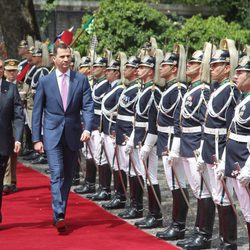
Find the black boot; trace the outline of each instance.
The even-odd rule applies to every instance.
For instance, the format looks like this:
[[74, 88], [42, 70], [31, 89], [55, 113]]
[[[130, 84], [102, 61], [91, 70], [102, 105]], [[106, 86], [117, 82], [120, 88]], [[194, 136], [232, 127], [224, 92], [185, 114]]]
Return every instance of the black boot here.
[[199, 203], [199, 199], [197, 199], [197, 209], [195, 225], [191, 234], [189, 237], [184, 239], [177, 242], [177, 246], [184, 248], [184, 246], [192, 242], [193, 241], [193, 237], [195, 237], [195, 236], [199, 231], [199, 225], [200, 215], [201, 213]]
[[[151, 186], [147, 186], [148, 190], [149, 210], [149, 214], [142, 220], [135, 223], [135, 227], [136, 226], [139, 228], [148, 229], [152, 228], [161, 227], [162, 225], [163, 218], [162, 217], [161, 209], [158, 204], [155, 196]], [[153, 187], [155, 191], [155, 193], [159, 201], [161, 202], [161, 197], [159, 185], [153, 185]]]
[[111, 196], [111, 187], [110, 189], [111, 183], [111, 173], [110, 166], [107, 164], [105, 164], [101, 166], [102, 170], [101, 169], [102, 175], [102, 188], [100, 192], [95, 196], [92, 197], [92, 200], [95, 201], [99, 201], [110, 200]]
[[[188, 209], [188, 207], [182, 194], [180, 189], [178, 189], [172, 191], [173, 201], [172, 218], [173, 222], [172, 223], [165, 231], [156, 233], [156, 237], [157, 237], [164, 240], [174, 240], [183, 239], [185, 235], [185, 231], [186, 229], [185, 227]], [[188, 197], [188, 193], [187, 189], [183, 188], [183, 191], [185, 192], [187, 199]]]
[[192, 237], [192, 242], [191, 242], [183, 247], [186, 249], [192, 250], [201, 249], [207, 249], [211, 248], [211, 241], [213, 229], [215, 214], [215, 206], [213, 201], [212, 198], [206, 198], [198, 201], [200, 208], [201, 214], [199, 224], [199, 232]]
[[98, 188], [95, 193], [91, 194], [87, 194], [89, 195], [85, 196], [89, 199], [91, 199], [97, 196], [98, 196], [102, 189], [103, 181], [103, 170], [102, 166], [98, 165], [98, 170], [99, 184]]
[[129, 178], [130, 184], [130, 207], [118, 215], [120, 217], [124, 219], [134, 219], [143, 217], [143, 190], [138, 179], [139, 177], [143, 185], [143, 180], [142, 176], [136, 177], [138, 176], [134, 176]]
[[228, 249], [233, 250], [237, 250], [237, 218], [231, 206], [220, 206], [219, 211], [219, 220], [222, 220], [222, 236], [220, 245], [217, 249], [224, 250]]
[[75, 192], [80, 194], [95, 193], [96, 188], [95, 190], [96, 172], [96, 168], [95, 163], [93, 159], [86, 159], [86, 174], [84, 183], [79, 187], [74, 189]]
[[[124, 192], [124, 188], [126, 189], [127, 189], [127, 176], [126, 174], [122, 169], [119, 174], [119, 171], [113, 171], [114, 180], [115, 188], [115, 194], [111, 201], [102, 205], [105, 209], [117, 209], [124, 208], [126, 203], [126, 197]], [[121, 178], [120, 176], [121, 173]], [[121, 179], [122, 177], [122, 181]], [[123, 181], [123, 185], [122, 183]], [[122, 186], [124, 185], [124, 187]]]

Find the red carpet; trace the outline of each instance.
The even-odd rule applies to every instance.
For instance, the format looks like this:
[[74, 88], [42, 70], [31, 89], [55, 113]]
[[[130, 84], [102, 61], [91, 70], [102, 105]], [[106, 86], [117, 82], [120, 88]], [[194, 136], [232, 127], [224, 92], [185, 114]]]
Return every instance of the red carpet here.
[[145, 250], [166, 249], [171, 250], [177, 248], [146, 233], [138, 229], [115, 216], [107, 212], [94, 203], [71, 192], [69, 200], [66, 220], [68, 227], [68, 235], [59, 235], [56, 230], [52, 225], [51, 197], [49, 189], [49, 179], [41, 174], [31, 169], [19, 164], [18, 169], [18, 184], [19, 192], [3, 197], [3, 207], [2, 211], [3, 217], [3, 221], [0, 225], [0, 249], [3, 250], [59, 250], [64, 249], [75, 250], [79, 249], [96, 250], [102, 249], [136, 250], [141, 249]]

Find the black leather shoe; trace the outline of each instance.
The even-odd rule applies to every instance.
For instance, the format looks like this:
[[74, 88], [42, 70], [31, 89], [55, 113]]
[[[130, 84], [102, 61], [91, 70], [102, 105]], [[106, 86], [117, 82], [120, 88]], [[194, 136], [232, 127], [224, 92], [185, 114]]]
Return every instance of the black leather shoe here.
[[47, 164], [48, 163], [46, 158], [43, 156], [41, 155], [35, 159], [31, 161], [31, 164]]
[[139, 209], [132, 207], [129, 208], [122, 212], [118, 214], [119, 217], [123, 219], [133, 219], [142, 218], [143, 216], [143, 209]]
[[125, 207], [126, 201], [125, 197], [123, 198], [119, 195], [115, 194], [113, 198], [108, 202], [102, 205], [102, 207], [109, 210], [116, 209], [120, 209]]
[[77, 178], [74, 177], [72, 181], [72, 186], [76, 186], [80, 184], [80, 178], [79, 177]]
[[111, 198], [111, 192], [108, 190], [102, 189], [98, 194], [97, 196], [93, 196], [92, 199], [94, 201], [99, 201], [110, 200]]
[[150, 214], [148, 215], [143, 219], [137, 222], [135, 222], [135, 226], [139, 227], [137, 228], [145, 229], [149, 229], [153, 228], [162, 227], [162, 221], [163, 221], [162, 217], [158, 218], [154, 217], [154, 216]]
[[66, 231], [66, 227], [65, 220], [64, 218], [57, 218], [55, 223], [55, 227], [56, 227], [58, 232], [61, 233], [65, 232]]
[[211, 248], [211, 239], [206, 237], [206, 236], [199, 234], [197, 234], [194, 238], [193, 236], [192, 242], [190, 242], [184, 246], [184, 248], [190, 250], [207, 249]]
[[19, 155], [21, 157], [27, 156], [28, 155], [32, 153], [34, 151], [32, 149], [24, 148]]
[[186, 238], [183, 240], [181, 240], [177, 242], [177, 246], [182, 247], [180, 248], [185, 248], [185, 246], [193, 242], [195, 235], [190, 236], [192, 237]]
[[51, 173], [50, 169], [45, 169], [45, 173], [49, 175]]
[[12, 193], [19, 191], [18, 190], [15, 184], [11, 184], [13, 185], [4, 185], [3, 188], [3, 193], [4, 195], [8, 195]]
[[172, 223], [165, 231], [161, 232], [157, 232], [156, 237], [165, 240], [175, 240], [184, 239], [185, 233], [185, 226], [183, 225], [179, 225]]
[[37, 152], [33, 151], [33, 152], [29, 154], [22, 158], [27, 161], [37, 159], [35, 158], [39, 157], [39, 154]]
[[91, 194], [89, 194], [85, 197], [87, 198], [90, 199], [92, 199], [97, 196], [98, 196], [101, 191], [102, 191], [102, 187], [100, 186], [99, 186], [95, 193]]
[[75, 188], [74, 191], [75, 192], [79, 194], [83, 194], [92, 193], [94, 194], [96, 190], [95, 188], [95, 184], [89, 184], [85, 183], [79, 187]]

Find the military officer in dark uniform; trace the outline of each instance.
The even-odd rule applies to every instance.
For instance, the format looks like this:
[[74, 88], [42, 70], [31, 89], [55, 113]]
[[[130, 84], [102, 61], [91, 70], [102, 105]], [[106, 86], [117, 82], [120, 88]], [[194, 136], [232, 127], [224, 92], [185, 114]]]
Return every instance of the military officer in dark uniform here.
[[[106, 77], [109, 83], [109, 89], [104, 96], [102, 100], [102, 104], [101, 108], [102, 114], [102, 122], [101, 126], [102, 134], [101, 133], [102, 141], [98, 146], [99, 155], [102, 155], [102, 163], [100, 167], [101, 173], [102, 187], [102, 191], [96, 196], [91, 199], [93, 200], [109, 200], [111, 197], [111, 182], [112, 170], [115, 177], [115, 171], [118, 170], [117, 164], [117, 160], [115, 158], [115, 141], [114, 134], [116, 122], [117, 114], [117, 110], [119, 103], [119, 99], [124, 87], [121, 80], [121, 76], [120, 67], [122, 67], [122, 63], [119, 59], [114, 60], [112, 59], [109, 64], [106, 70]], [[103, 207], [109, 206], [109, 203], [104, 203]]]
[[[212, 80], [216, 82], [212, 85], [212, 89], [207, 108], [203, 134], [204, 142], [200, 156], [197, 165], [197, 170], [207, 172], [214, 202], [217, 206], [219, 217], [219, 231], [222, 242], [221, 249], [225, 249], [222, 245], [227, 245], [234, 249], [236, 242], [233, 240], [236, 238], [237, 230], [233, 230], [237, 224], [236, 216], [234, 212], [228, 196], [226, 193], [221, 180], [224, 178], [225, 160], [225, 148], [228, 129], [232, 121], [234, 109], [239, 95], [239, 91], [231, 80], [234, 74], [234, 69], [236, 68], [238, 59], [238, 54], [233, 40], [226, 39], [221, 41], [220, 45], [220, 49], [215, 51], [212, 57], [210, 67]], [[226, 188], [232, 195], [232, 185], [227, 180], [226, 184]], [[228, 235], [226, 229], [226, 228], [233, 228]]]
[[[174, 52], [166, 54], [163, 61], [161, 63], [160, 72], [160, 76], [165, 79], [165, 88], [159, 106], [157, 125], [158, 132], [157, 151], [158, 155], [162, 157], [163, 165], [168, 185], [172, 193], [173, 200], [172, 223], [165, 231], [156, 233], [156, 236], [161, 239], [168, 240], [175, 240], [180, 238], [184, 234], [185, 228], [185, 224], [188, 208], [174, 174], [175, 173], [186, 196], [188, 197], [188, 193], [186, 187], [185, 175], [180, 156], [174, 160], [174, 164], [170, 167], [168, 156], [163, 153], [167, 150], [173, 150], [172, 146], [178, 144], [181, 133], [180, 128], [180, 110], [183, 96], [186, 91], [186, 87], [185, 82], [186, 78], [185, 71], [186, 67], [185, 52], [183, 45], [176, 44], [174, 50]], [[172, 169], [172, 168], [174, 168], [174, 173]]]
[[[181, 126], [182, 130], [180, 154], [182, 156], [183, 166], [186, 176], [192, 190], [193, 194], [197, 200], [197, 210], [194, 231], [190, 238], [177, 242], [178, 246], [189, 249], [199, 249], [210, 248], [214, 222], [215, 212], [215, 206], [212, 197], [208, 190], [212, 190], [210, 186], [207, 187], [209, 180], [206, 172], [198, 172], [196, 168], [196, 161], [197, 153], [200, 153], [203, 143], [202, 132], [203, 134], [203, 126], [205, 118], [206, 108], [209, 98], [210, 90], [209, 86], [210, 82], [210, 62], [212, 51], [212, 43], [206, 43], [203, 50], [195, 51], [187, 65], [187, 75], [191, 80], [191, 84], [183, 99], [183, 102], [181, 110]], [[205, 178], [207, 182], [203, 182]]]
[[[126, 151], [130, 154], [138, 173], [143, 179], [147, 183], [149, 211], [148, 215], [143, 219], [135, 223], [136, 226], [140, 228], [153, 228], [162, 226], [162, 215], [160, 206], [161, 198], [160, 189], [157, 176], [158, 164], [158, 158], [156, 152], [157, 130], [156, 124], [157, 110], [161, 96], [161, 90], [156, 85], [155, 77], [157, 73], [156, 62], [156, 58], [147, 54], [140, 62], [138, 70], [138, 76], [142, 81], [142, 86], [136, 106], [136, 111], [134, 129], [128, 141]], [[139, 215], [142, 215], [142, 210], [143, 206], [142, 201], [143, 193], [141, 189], [137, 199]], [[146, 176], [145, 168], [147, 169], [151, 184]]]
[[[101, 180], [102, 178], [102, 173], [100, 167], [101, 164], [103, 164], [102, 159], [103, 154], [99, 155], [97, 149], [101, 141], [100, 131], [101, 117], [101, 107], [102, 99], [109, 88], [109, 84], [106, 78], [105, 73], [108, 61], [106, 57], [97, 57], [93, 64], [92, 75], [93, 73], [93, 79], [94, 83], [92, 87], [92, 96], [94, 103], [94, 117], [92, 127], [92, 131], [90, 139], [85, 145], [86, 145], [84, 154], [86, 154], [86, 171], [84, 183], [81, 186], [74, 189], [75, 192], [81, 194], [90, 194], [86, 197], [90, 198], [94, 195], [98, 195], [102, 188]], [[97, 171], [96, 166], [98, 166], [99, 178], [99, 187], [97, 193], [95, 188], [96, 178], [96, 173]]]
[[[16, 85], [12, 83], [6, 81], [2, 79], [3, 75], [3, 60], [0, 59], [0, 90], [1, 88], [0, 97], [0, 139], [1, 137], [0, 144], [0, 224], [2, 221], [2, 216], [1, 211], [2, 201], [3, 181], [6, 167], [9, 157], [14, 150], [15, 153], [19, 153], [21, 148], [22, 135], [23, 131], [24, 123], [24, 117], [22, 105], [18, 90]], [[15, 131], [15, 134], [13, 134], [13, 127]]]
[[[234, 190], [239, 201], [240, 207], [247, 224], [248, 234], [249, 241], [250, 239], [250, 200], [249, 193], [250, 171], [250, 107], [250, 59], [248, 56], [244, 56], [240, 61], [236, 71], [234, 79], [237, 86], [241, 93], [241, 94], [236, 107], [232, 123], [230, 127], [229, 136], [226, 146], [225, 176], [232, 182]], [[222, 249], [236, 249], [235, 245], [237, 240], [237, 234], [230, 234], [237, 231], [236, 224], [231, 224], [223, 229], [225, 230], [224, 235], [233, 236], [229, 239], [226, 237], [228, 241], [224, 242]], [[231, 217], [226, 219], [231, 220]]]

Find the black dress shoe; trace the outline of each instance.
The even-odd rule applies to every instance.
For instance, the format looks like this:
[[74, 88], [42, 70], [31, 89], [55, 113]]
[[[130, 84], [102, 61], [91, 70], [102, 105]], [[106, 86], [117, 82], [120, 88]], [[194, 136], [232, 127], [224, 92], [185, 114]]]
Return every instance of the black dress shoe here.
[[45, 173], [49, 175], [51, 173], [50, 169], [45, 169]]
[[161, 232], [157, 232], [156, 237], [165, 240], [175, 240], [184, 239], [185, 233], [185, 225], [179, 225], [175, 223], [172, 223], [165, 231]]
[[129, 208], [122, 212], [118, 214], [119, 217], [123, 219], [133, 219], [142, 218], [143, 216], [143, 209], [138, 209], [133, 207], [129, 207]]
[[185, 245], [184, 248], [190, 250], [207, 249], [211, 248], [211, 238], [206, 237], [205, 235], [198, 234], [193, 237], [192, 236], [192, 241]]
[[80, 184], [80, 177], [76, 178], [74, 177], [72, 181], [72, 186], [76, 186]]
[[27, 161], [37, 159], [35, 158], [39, 157], [39, 154], [37, 152], [33, 151], [33, 152], [29, 154], [22, 158]]
[[57, 229], [57, 230], [59, 233], [64, 232], [66, 231], [66, 227], [65, 220], [64, 218], [58, 218], [56, 221], [55, 226]]
[[109, 210], [116, 209], [120, 209], [125, 207], [126, 202], [126, 198], [121, 196], [122, 195], [116, 194], [115, 194], [113, 198], [108, 202], [102, 205], [102, 207]]
[[21, 157], [27, 156], [28, 155], [32, 153], [34, 151], [32, 149], [24, 148], [19, 155]]
[[137, 228], [145, 229], [149, 229], [153, 228], [162, 227], [162, 221], [163, 221], [162, 217], [160, 217], [158, 218], [150, 214], [148, 214], [145, 218], [137, 222], [135, 222], [135, 226], [139, 227]]
[[10, 184], [12, 185], [4, 185], [3, 188], [3, 194], [5, 195], [9, 195], [9, 194], [17, 192], [18, 190], [15, 184]]
[[100, 186], [99, 186], [95, 193], [91, 194], [89, 194], [85, 197], [87, 198], [90, 199], [92, 199], [97, 196], [98, 196], [101, 191], [102, 191], [102, 187]]
[[111, 198], [111, 191], [107, 189], [102, 189], [98, 194], [97, 196], [93, 196], [92, 199], [94, 201], [101, 201], [110, 200]]
[[74, 189], [74, 193], [75, 192], [79, 194], [95, 193], [95, 184], [91, 184], [85, 183], [79, 187]]
[[48, 163], [46, 158], [42, 155], [41, 155], [30, 162], [32, 163], [30, 164], [47, 164]]

